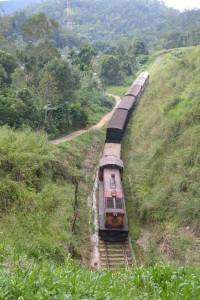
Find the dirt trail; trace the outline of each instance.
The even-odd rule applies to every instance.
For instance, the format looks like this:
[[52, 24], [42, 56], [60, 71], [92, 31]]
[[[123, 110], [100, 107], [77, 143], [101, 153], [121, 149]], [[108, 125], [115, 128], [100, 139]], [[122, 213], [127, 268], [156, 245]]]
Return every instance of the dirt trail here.
[[110, 112], [103, 117], [96, 125], [91, 126], [88, 130], [84, 129], [73, 132], [67, 135], [55, 140], [50, 141], [50, 143], [55, 144], [59, 144], [64, 142], [75, 138], [84, 133], [94, 129], [99, 129], [105, 125], [111, 118], [113, 114], [121, 100], [122, 99], [118, 96], [110, 94], [107, 95], [115, 97], [116, 103], [114, 107], [111, 112]]

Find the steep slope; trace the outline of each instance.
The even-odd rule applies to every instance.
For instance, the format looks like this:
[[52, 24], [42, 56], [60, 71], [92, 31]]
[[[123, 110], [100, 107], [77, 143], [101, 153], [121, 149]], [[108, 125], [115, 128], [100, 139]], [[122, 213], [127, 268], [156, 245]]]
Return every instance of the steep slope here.
[[130, 128], [130, 140], [127, 135], [130, 150], [128, 154], [127, 163], [129, 178], [134, 189], [133, 199], [128, 200], [133, 203], [136, 210], [136, 220], [155, 229], [147, 234], [150, 247], [157, 245], [162, 255], [183, 263], [197, 263], [199, 258], [199, 240], [200, 194], [200, 153], [199, 149], [200, 139], [200, 80], [199, 76], [200, 66], [200, 48], [188, 48], [167, 53], [156, 72], [152, 76], [151, 81], [139, 105]]

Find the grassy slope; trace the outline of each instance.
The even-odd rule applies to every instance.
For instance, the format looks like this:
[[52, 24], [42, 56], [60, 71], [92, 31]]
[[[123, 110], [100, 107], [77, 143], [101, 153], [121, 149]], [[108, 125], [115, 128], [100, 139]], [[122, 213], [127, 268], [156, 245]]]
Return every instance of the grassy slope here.
[[[40, 133], [34, 133], [29, 130], [25, 130], [22, 132], [14, 132], [5, 127], [0, 129], [0, 159], [2, 162], [0, 168], [0, 205], [1, 209], [0, 228], [0, 241], [4, 254], [11, 252], [15, 255], [20, 255], [25, 252], [28, 257], [34, 257], [38, 259], [43, 256], [58, 262], [63, 262], [68, 255], [69, 251], [78, 258], [85, 260], [89, 257], [90, 249], [89, 224], [89, 211], [87, 199], [93, 187], [93, 180], [94, 170], [98, 160], [98, 151], [104, 138], [103, 132], [98, 132], [92, 131], [87, 133], [73, 141], [57, 146], [52, 145], [48, 142], [46, 134]], [[75, 233], [73, 235], [71, 231], [74, 218], [74, 211], [73, 206], [75, 190], [74, 179], [79, 181], [78, 204], [78, 209], [80, 212], [75, 229]], [[92, 152], [96, 160], [88, 163]]]
[[200, 48], [189, 48], [173, 51], [166, 55], [153, 75], [150, 83], [138, 107], [131, 124], [128, 129], [129, 133], [125, 139], [124, 154], [126, 162], [127, 175], [125, 181], [128, 206], [132, 211], [130, 223], [134, 240], [139, 237], [138, 224], [144, 224], [138, 244], [144, 249], [144, 255], [154, 261], [158, 259], [171, 259], [180, 263], [198, 263], [200, 258], [198, 242], [200, 207], [200, 153], [199, 149], [200, 139], [200, 80], [199, 76], [200, 68]]

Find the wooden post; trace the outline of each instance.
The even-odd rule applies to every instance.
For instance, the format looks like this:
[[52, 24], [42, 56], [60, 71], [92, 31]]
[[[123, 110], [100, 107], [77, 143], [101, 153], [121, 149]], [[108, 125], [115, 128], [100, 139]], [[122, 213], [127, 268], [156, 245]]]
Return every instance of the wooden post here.
[[74, 205], [77, 209], [78, 207], [78, 182], [76, 179], [75, 184], [75, 198]]
[[72, 233], [74, 233], [75, 225], [78, 214], [78, 210], [77, 212], [78, 206], [78, 182], [79, 181], [75, 180], [75, 197], [73, 206], [74, 208], [74, 219], [72, 227]]
[[78, 212], [76, 210], [75, 215], [72, 227], [72, 234], [74, 232], [76, 220], [78, 215]]

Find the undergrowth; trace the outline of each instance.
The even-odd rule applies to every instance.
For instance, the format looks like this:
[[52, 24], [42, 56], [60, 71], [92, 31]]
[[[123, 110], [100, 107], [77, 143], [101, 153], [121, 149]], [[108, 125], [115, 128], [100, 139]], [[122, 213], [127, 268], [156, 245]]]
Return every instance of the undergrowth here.
[[[64, 262], [66, 256], [70, 251], [77, 259], [87, 260], [90, 250], [88, 194], [92, 191], [94, 170], [98, 161], [98, 151], [101, 147], [104, 135], [101, 131], [91, 131], [81, 136], [75, 140], [56, 146], [50, 144], [45, 133], [38, 132], [36, 133], [28, 129], [21, 131], [13, 131], [6, 127], [0, 128], [0, 176], [0, 242], [14, 249], [15, 253], [25, 253], [29, 257], [34, 257], [38, 259], [45, 257], [51, 259], [60, 263]], [[75, 231], [72, 233], [72, 228], [75, 210], [74, 206], [75, 194], [75, 183], [78, 181], [78, 218], [76, 222]], [[87, 163], [92, 153], [96, 158], [93, 162]], [[86, 245], [83, 250], [83, 245]]]
[[42, 261], [36, 264], [34, 260], [28, 260], [24, 257], [20, 257], [11, 264], [3, 260], [0, 265], [1, 269], [0, 276], [0, 299], [22, 299], [26, 300], [31, 299], [78, 299], [92, 299], [106, 300], [117, 299], [167, 299], [165, 300], [178, 299], [199, 299], [200, 295], [200, 270], [195, 268], [177, 267], [169, 265], [156, 264], [154, 267], [148, 268], [141, 267], [129, 272], [120, 269], [117, 273], [103, 272], [96, 272], [78, 267], [76, 263], [69, 258], [65, 262], [63, 266], [51, 264], [47, 261]]

